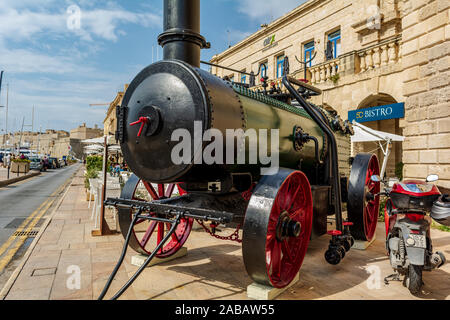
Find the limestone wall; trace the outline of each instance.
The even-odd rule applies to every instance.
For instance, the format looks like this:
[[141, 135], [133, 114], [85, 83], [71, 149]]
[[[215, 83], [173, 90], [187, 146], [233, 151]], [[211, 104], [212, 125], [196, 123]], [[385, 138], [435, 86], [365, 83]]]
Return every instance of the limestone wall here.
[[450, 0], [416, 0], [414, 1], [405, 1], [402, 23], [403, 35], [403, 57], [402, 61], [403, 73], [403, 94], [406, 98], [406, 118], [404, 124], [404, 133], [406, 140], [403, 146], [404, 151], [403, 160], [405, 164], [404, 174], [408, 178], [424, 178], [429, 174], [436, 174], [440, 176], [439, 186], [450, 189], [450, 76], [450, 33], [449, 16]]

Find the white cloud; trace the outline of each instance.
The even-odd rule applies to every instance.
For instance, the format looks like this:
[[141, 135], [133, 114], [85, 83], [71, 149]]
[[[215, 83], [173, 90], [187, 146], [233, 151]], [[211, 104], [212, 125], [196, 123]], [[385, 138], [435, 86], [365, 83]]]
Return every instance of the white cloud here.
[[[129, 61], [122, 61], [115, 66], [104, 66], [98, 60], [98, 53], [115, 44], [109, 44], [123, 39], [131, 24], [151, 28], [162, 28], [162, 17], [158, 10], [153, 7], [139, 5], [134, 9], [126, 9], [117, 4], [120, 1], [88, 0], [0, 0], [0, 69], [6, 71], [0, 99], [0, 105], [5, 104], [6, 97], [4, 88], [6, 83], [10, 83], [9, 106], [9, 129], [19, 130], [24, 116], [26, 123], [31, 123], [31, 107], [36, 106], [35, 129], [42, 125], [43, 129], [50, 128], [69, 130], [84, 122], [91, 126], [95, 124], [102, 125], [106, 107], [90, 108], [88, 103], [106, 102], [111, 101], [119, 90], [123, 90], [123, 85], [129, 82], [142, 67]], [[81, 28], [77, 30], [68, 30], [67, 25], [67, 8], [73, 4], [78, 4], [81, 8]], [[0, 129], [4, 128], [4, 111], [0, 109]]]
[[118, 33], [123, 33], [119, 30], [120, 25], [129, 23], [141, 25], [145, 27], [160, 27], [162, 24], [162, 17], [156, 13], [151, 12], [137, 13], [129, 11], [117, 6], [105, 9], [92, 9], [84, 10], [81, 7], [81, 29], [75, 30], [70, 30], [67, 26], [67, 21], [70, 16], [67, 12], [68, 4], [49, 0], [33, 2], [29, 0], [16, 2], [3, 5], [0, 8], [0, 39], [8, 39], [16, 41], [26, 40], [34, 36], [38, 36], [44, 33], [47, 37], [49, 34], [71, 36], [75, 34], [79, 36], [84, 40], [92, 40], [94, 37], [106, 40], [117, 41], [118, 37]]
[[71, 58], [63, 56], [52, 55], [52, 56], [26, 49], [9, 49], [0, 47], [0, 53], [2, 69], [8, 72], [12, 72], [16, 74], [27, 73], [38, 73], [59, 74], [82, 73], [87, 73], [95, 71], [82, 64], [77, 63]]
[[268, 23], [278, 18], [307, 1], [308, 0], [267, 0], [263, 1], [259, 0], [239, 0], [238, 7], [238, 11], [248, 16], [252, 19], [261, 21], [261, 23]]
[[[36, 105], [36, 128], [40, 125], [51, 128], [69, 130], [84, 122], [101, 125], [105, 112], [105, 107], [90, 108], [89, 103], [112, 101], [118, 89], [123, 90], [124, 82], [129, 82], [142, 66], [129, 66], [126, 62], [113, 69], [103, 69], [90, 59], [106, 47], [105, 41], [116, 41], [125, 36], [128, 25], [132, 24], [148, 27], [162, 27], [161, 17], [149, 9], [137, 13], [121, 8], [113, 2], [88, 0], [76, 1], [83, 8], [81, 29], [73, 31], [67, 28], [67, 9], [72, 1], [50, 0], [5, 0], [0, 0], [0, 69], [6, 71], [5, 84], [10, 83], [9, 107], [9, 129], [19, 130], [24, 115], [26, 123], [31, 123], [31, 106]], [[4, 113], [0, 111], [0, 128], [4, 128]], [[0, 100], [4, 105], [6, 99], [5, 90], [2, 90]]]
[[248, 31], [244, 31], [232, 29], [228, 29], [227, 32], [229, 31], [229, 39], [232, 45], [233, 44], [239, 42], [251, 35], [254, 32]]

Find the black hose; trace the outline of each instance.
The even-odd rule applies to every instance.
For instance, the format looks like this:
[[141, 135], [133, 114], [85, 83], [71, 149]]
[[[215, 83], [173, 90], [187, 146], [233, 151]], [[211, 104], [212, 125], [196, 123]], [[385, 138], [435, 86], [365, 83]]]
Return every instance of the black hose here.
[[152, 253], [138, 270], [128, 281], [111, 299], [111, 300], [115, 300], [119, 298], [131, 285], [142, 272], [148, 265], [157, 253], [172, 235], [174, 233], [180, 222], [181, 216], [181, 214], [179, 214], [176, 220], [173, 224], [170, 230], [160, 243], [153, 251]]
[[282, 80], [284, 85], [288, 90], [295, 98], [304, 109], [319, 126], [327, 135], [329, 139], [331, 146], [330, 150], [331, 154], [332, 169], [333, 175], [333, 184], [332, 186], [335, 194], [334, 201], [334, 205], [336, 220], [336, 230], [343, 231], [342, 209], [341, 206], [341, 190], [339, 174], [337, 151], [337, 145], [335, 137], [332, 131], [328, 125], [321, 119], [315, 111], [292, 86], [288, 78], [286, 73]]
[[143, 210], [139, 210], [139, 211], [134, 217], [131, 224], [127, 234], [121, 256], [120, 256], [119, 260], [114, 269], [103, 290], [98, 299], [99, 300], [103, 300], [113, 280], [119, 269], [122, 264], [126, 254], [128, 246], [128, 244], [130, 240], [133, 228]]

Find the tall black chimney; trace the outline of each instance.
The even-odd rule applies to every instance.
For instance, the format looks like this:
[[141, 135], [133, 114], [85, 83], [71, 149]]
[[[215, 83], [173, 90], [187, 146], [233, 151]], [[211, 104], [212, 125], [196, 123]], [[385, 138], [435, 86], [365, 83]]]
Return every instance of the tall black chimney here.
[[184, 61], [196, 67], [200, 67], [200, 49], [210, 47], [203, 36], [200, 35], [200, 0], [164, 0], [164, 32], [158, 38], [158, 42], [163, 48], [164, 56], [164, 60], [172, 59], [176, 59]]

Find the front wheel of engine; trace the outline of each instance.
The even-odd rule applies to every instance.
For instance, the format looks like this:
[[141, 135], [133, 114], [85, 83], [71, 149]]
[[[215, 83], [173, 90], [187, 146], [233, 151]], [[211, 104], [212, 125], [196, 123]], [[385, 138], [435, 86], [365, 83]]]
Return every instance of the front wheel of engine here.
[[308, 179], [302, 172], [285, 169], [281, 169], [277, 175], [265, 176], [256, 187], [249, 203], [245, 218], [243, 232], [243, 247], [242, 245], [244, 263], [248, 274], [257, 283], [278, 288], [283, 288], [290, 284], [299, 272], [307, 250], [311, 234], [313, 206], [311, 189]]

